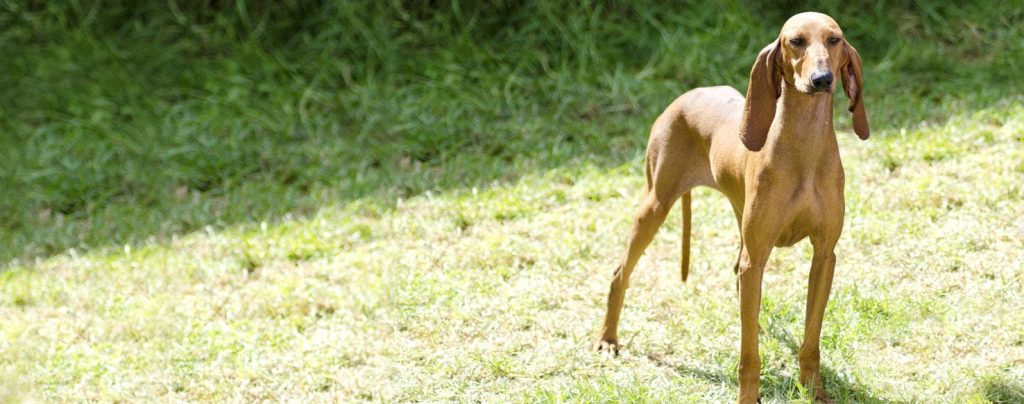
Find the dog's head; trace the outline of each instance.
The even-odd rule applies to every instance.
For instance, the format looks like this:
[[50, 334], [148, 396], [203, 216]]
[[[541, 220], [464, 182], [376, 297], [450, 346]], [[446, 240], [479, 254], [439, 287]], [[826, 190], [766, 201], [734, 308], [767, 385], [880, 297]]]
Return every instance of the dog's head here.
[[849, 111], [853, 113], [854, 132], [862, 139], [868, 139], [870, 131], [862, 99], [863, 80], [860, 56], [855, 48], [847, 42], [838, 24], [830, 17], [821, 13], [807, 12], [792, 16], [784, 25], [777, 40], [765, 47], [758, 55], [752, 68], [746, 96], [744, 115], [740, 130], [741, 139], [748, 149], [756, 152], [762, 148], [775, 115], [777, 100], [781, 93], [783, 85], [790, 86], [798, 92], [808, 96], [832, 96], [837, 84], [836, 75], [842, 79], [845, 92], [849, 100]]

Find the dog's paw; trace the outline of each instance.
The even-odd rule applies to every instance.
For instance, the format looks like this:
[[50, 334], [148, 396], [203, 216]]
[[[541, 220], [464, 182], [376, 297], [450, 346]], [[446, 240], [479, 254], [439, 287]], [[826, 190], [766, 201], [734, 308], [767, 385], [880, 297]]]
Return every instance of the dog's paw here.
[[826, 391], [823, 387], [817, 386], [815, 389], [815, 395], [814, 402], [817, 404], [833, 404], [834, 402], [828, 395]]
[[820, 375], [815, 375], [811, 376], [807, 376], [803, 377], [804, 380], [803, 385], [814, 390], [814, 397], [813, 402], [820, 404], [831, 404], [834, 402], [828, 394], [821, 381]]
[[598, 352], [610, 354], [618, 356], [619, 352], [620, 346], [617, 340], [611, 339], [600, 339], [595, 345]]

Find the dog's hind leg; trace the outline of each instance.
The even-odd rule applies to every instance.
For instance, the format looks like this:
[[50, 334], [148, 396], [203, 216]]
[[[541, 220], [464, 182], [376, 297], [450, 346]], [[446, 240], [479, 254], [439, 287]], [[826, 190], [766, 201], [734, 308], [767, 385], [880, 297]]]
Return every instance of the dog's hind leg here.
[[[686, 122], [686, 115], [681, 109], [686, 98], [680, 97], [661, 114], [652, 127], [646, 153], [645, 168], [647, 182], [639, 208], [634, 215], [632, 230], [626, 255], [622, 259], [616, 269], [609, 290], [607, 308], [600, 339], [597, 349], [618, 352], [617, 329], [626, 291], [632, 272], [644, 251], [652, 241], [674, 203], [686, 192], [685, 202], [689, 202], [689, 191], [697, 185], [713, 185], [713, 179], [707, 154], [708, 146], [706, 139]], [[688, 251], [684, 255], [683, 275], [685, 280], [688, 257]], [[689, 203], [683, 206], [684, 215], [689, 214]], [[684, 222], [684, 234], [689, 232], [690, 225]], [[688, 242], [688, 237], [684, 237], [684, 247]]]
[[619, 318], [624, 301], [625, 292], [629, 284], [629, 278], [639, 259], [656, 234], [660, 226], [664, 221], [674, 201], [665, 201], [658, 197], [656, 192], [650, 190], [643, 196], [641, 204], [634, 217], [632, 231], [626, 256], [622, 260], [616, 269], [611, 283], [608, 298], [607, 309], [600, 341], [598, 346], [598, 350], [618, 351], [617, 329]]
[[617, 328], [626, 290], [629, 285], [630, 276], [643, 253], [653, 239], [676, 200], [693, 186], [695, 181], [687, 181], [688, 167], [682, 164], [667, 164], [662, 160], [665, 156], [656, 147], [649, 151], [647, 161], [647, 173], [648, 183], [641, 200], [640, 206], [634, 216], [632, 230], [626, 255], [620, 262], [614, 273], [608, 296], [607, 310], [600, 339], [597, 349], [617, 352], [619, 347], [617, 337]]

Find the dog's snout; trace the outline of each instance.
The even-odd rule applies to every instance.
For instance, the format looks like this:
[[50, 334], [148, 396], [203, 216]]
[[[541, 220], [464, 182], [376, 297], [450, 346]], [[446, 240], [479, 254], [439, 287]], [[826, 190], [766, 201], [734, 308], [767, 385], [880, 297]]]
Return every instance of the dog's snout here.
[[833, 82], [833, 75], [831, 71], [820, 70], [813, 73], [810, 78], [813, 86], [815, 90], [830, 90]]

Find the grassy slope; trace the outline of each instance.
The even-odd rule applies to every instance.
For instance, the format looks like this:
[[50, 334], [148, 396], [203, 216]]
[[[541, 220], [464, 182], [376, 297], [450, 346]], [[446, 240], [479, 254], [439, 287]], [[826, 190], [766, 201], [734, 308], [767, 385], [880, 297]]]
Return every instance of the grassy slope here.
[[[3, 92], [1, 123], [6, 149], [0, 167], [5, 190], [1, 258], [15, 258], [0, 275], [0, 368], [12, 393], [42, 398], [385, 398], [528, 397], [546, 399], [728, 398], [735, 387], [736, 319], [729, 260], [738, 241], [722, 197], [704, 191], [697, 199], [693, 283], [678, 285], [678, 224], [671, 219], [639, 268], [624, 316], [625, 355], [617, 360], [590, 354], [588, 345], [601, 314], [607, 278], [620, 252], [642, 176], [638, 169], [646, 125], [671, 98], [690, 86], [725, 83], [741, 86], [751, 57], [789, 12], [784, 6], [751, 11], [731, 4], [663, 10], [656, 7], [591, 5], [569, 10], [541, 2], [433, 15], [384, 3], [362, 8], [341, 3], [312, 10], [289, 4], [283, 11], [306, 17], [301, 28], [261, 17], [258, 3], [214, 13], [110, 12], [87, 20], [89, 6], [5, 11]], [[840, 134], [847, 170], [848, 217], [833, 300], [826, 318], [824, 353], [832, 392], [858, 400], [1024, 399], [1021, 230], [1024, 146], [1019, 74], [1021, 9], [971, 4], [938, 10], [925, 3], [845, 10], [825, 3], [865, 57], [869, 108], [876, 136], [866, 144]], [[794, 377], [809, 248], [777, 250], [766, 283], [763, 347], [765, 395], [779, 399], [799, 397]]]

